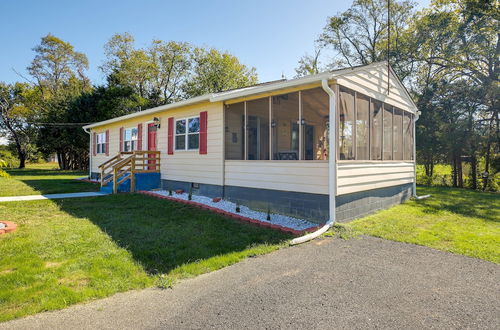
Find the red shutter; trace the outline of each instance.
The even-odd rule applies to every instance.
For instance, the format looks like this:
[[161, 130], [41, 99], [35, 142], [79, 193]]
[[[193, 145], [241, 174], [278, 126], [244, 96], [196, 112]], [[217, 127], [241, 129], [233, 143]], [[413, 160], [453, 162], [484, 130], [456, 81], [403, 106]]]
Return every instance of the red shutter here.
[[168, 142], [167, 146], [168, 150], [168, 154], [170, 155], [174, 154], [173, 143], [174, 143], [173, 138], [174, 140], [174, 119], [175, 118], [172, 117], [168, 118]]
[[207, 154], [207, 111], [202, 111], [204, 112], [200, 112], [200, 124], [199, 143], [199, 154]]
[[106, 130], [105, 137], [106, 144], [105, 145], [106, 151], [105, 149], [106, 155], [107, 156], [109, 156], [109, 130]]
[[97, 150], [97, 136], [95, 132], [93, 134], [93, 156], [96, 156]]
[[142, 136], [143, 124], [141, 123], [139, 124], [138, 125], [138, 137], [137, 146], [137, 150], [141, 151], [142, 149], [142, 140], [143, 140]]
[[123, 152], [123, 127], [120, 128], [120, 134], [119, 132], [120, 136], [119, 141], [120, 141], [119, 150], [121, 152]]

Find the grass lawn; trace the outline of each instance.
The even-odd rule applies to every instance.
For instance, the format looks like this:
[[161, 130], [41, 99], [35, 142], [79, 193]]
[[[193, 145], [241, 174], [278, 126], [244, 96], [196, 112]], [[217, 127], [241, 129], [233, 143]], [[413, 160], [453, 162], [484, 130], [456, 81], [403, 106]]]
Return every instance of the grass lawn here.
[[386, 239], [423, 245], [442, 250], [488, 260], [498, 264], [500, 260], [500, 194], [478, 192], [469, 190], [440, 187], [418, 187], [417, 193], [421, 195], [432, 194], [431, 198], [418, 201], [413, 200], [364, 218], [351, 222], [347, 226], [368, 235], [379, 237]]
[[175, 280], [197, 275], [230, 265], [250, 256], [263, 254], [278, 249], [291, 237], [287, 234], [234, 221], [213, 213], [172, 202], [133, 193], [90, 198], [0, 203], [0, 219], [17, 222], [19, 228], [16, 232], [0, 236], [0, 321], [6, 320], [48, 310], [60, 309], [75, 303], [107, 296], [117, 292], [157, 285], [170, 286]]
[[75, 179], [88, 175], [88, 172], [70, 171], [59, 171], [56, 163], [45, 163], [43, 164], [28, 164], [26, 169], [10, 169], [6, 170], [11, 176], [11, 178], [6, 178], [0, 177], [0, 196], [16, 196], [42, 194], [63, 193], [67, 193], [87, 191], [96, 191], [100, 188], [98, 185], [75, 180]]

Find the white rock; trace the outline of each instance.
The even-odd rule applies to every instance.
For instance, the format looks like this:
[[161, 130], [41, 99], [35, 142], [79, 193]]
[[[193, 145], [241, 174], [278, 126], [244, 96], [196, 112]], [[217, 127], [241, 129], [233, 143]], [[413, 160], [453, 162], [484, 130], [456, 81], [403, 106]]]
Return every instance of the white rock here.
[[[264, 222], [278, 225], [297, 230], [303, 230], [312, 227], [317, 226], [317, 224], [305, 220], [274, 213], [271, 214], [271, 221], [267, 221], [267, 213], [252, 210], [244, 205], [240, 205], [240, 213], [235, 212], [236, 207], [235, 203], [226, 200], [222, 200], [218, 202], [213, 202], [211, 198], [204, 196], [196, 195], [192, 195], [192, 201], [207, 205], [211, 207], [216, 208], [239, 215]], [[168, 191], [160, 190], [151, 192], [159, 195], [166, 196], [182, 200], [188, 200], [188, 193], [178, 194], [172, 191], [172, 196], [168, 196]]]

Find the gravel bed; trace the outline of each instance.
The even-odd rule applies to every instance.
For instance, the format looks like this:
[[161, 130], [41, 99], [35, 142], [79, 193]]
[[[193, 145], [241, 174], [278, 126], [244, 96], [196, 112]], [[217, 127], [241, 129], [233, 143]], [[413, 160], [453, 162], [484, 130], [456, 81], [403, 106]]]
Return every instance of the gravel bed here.
[[[304, 230], [318, 225], [316, 224], [305, 220], [274, 213], [271, 213], [271, 221], [267, 221], [267, 213], [252, 210], [244, 205], [240, 205], [240, 213], [235, 212], [236, 207], [235, 203], [226, 200], [222, 200], [218, 202], [213, 202], [211, 198], [204, 196], [196, 195], [192, 195], [192, 201], [207, 205], [211, 207], [216, 208], [239, 215], [264, 222], [282, 226], [297, 230]], [[153, 193], [182, 200], [188, 200], [188, 193], [177, 194], [173, 191], [171, 196], [168, 195], [168, 191], [162, 190], [158, 191], [152, 191]]]

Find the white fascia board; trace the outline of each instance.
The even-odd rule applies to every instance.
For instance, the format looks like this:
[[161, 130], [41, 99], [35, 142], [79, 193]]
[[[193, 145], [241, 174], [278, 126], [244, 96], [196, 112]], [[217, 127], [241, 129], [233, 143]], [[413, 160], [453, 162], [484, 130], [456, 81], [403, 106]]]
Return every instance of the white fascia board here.
[[[266, 85], [241, 88], [230, 91], [211, 94], [207, 94], [182, 101], [145, 110], [119, 117], [113, 118], [108, 120], [87, 125], [82, 128], [86, 129], [93, 128], [141, 116], [148, 115], [167, 110], [180, 107], [208, 101], [213, 102], [217, 102], [254, 95], [304, 85], [315, 83], [321, 83], [322, 79], [332, 80], [347, 73], [371, 67], [380, 67], [386, 65], [386, 62], [377, 62], [371, 64], [350, 68], [340, 69], [330, 72], [326, 72], [276, 83], [271, 83]], [[391, 72], [398, 82], [403, 88], [412, 104], [417, 108], [410, 95], [394, 72], [390, 67]]]
[[304, 85], [317, 82], [320, 83], [322, 79], [330, 79], [335, 74], [328, 72], [296, 79], [290, 80], [285, 81], [267, 85], [244, 88], [231, 91], [218, 93], [213, 95], [210, 100], [212, 102], [223, 101], [247, 96], [264, 93], [277, 90], [289, 88], [297, 86]]

